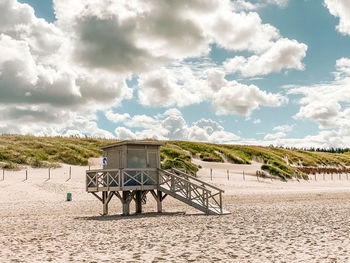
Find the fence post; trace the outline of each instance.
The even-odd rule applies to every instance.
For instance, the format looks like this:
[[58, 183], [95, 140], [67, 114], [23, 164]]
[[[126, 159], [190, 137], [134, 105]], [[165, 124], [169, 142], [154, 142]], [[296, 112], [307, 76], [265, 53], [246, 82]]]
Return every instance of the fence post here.
[[210, 168], [210, 173], [211, 179], [212, 181], [212, 168]]
[[5, 171], [3, 167], [2, 180], [3, 182], [4, 180]]
[[71, 165], [69, 168], [69, 176], [67, 180], [66, 181], [66, 182], [70, 180], [71, 178]]
[[245, 182], [245, 174], [243, 169], [243, 179]]
[[227, 178], [229, 181], [229, 170], [227, 170]]
[[259, 181], [259, 175], [258, 170], [256, 173], [257, 181]]
[[46, 180], [50, 180], [51, 176], [50, 171], [50, 166], [48, 169], [48, 179]]
[[25, 182], [28, 178], [28, 172], [26, 168], [26, 174], [25, 172], [26, 177], [25, 178]]
[[339, 173], [339, 180], [341, 180], [341, 173]]

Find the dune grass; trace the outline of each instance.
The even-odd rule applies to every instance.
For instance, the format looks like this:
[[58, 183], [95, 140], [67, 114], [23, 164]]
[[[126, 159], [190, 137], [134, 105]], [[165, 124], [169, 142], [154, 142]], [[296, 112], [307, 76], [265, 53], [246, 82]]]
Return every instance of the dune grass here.
[[44, 167], [54, 165], [57, 163], [64, 163], [74, 165], [87, 165], [89, 157], [98, 157], [102, 155], [101, 146], [113, 142], [112, 140], [87, 138], [61, 137], [40, 137], [17, 135], [0, 135], [0, 161], [3, 167], [11, 169], [21, 165], [29, 165], [33, 167]]
[[[234, 145], [223, 145], [207, 143], [202, 143], [182, 141], [168, 141], [165, 145], [161, 147], [161, 156], [162, 168], [166, 169], [172, 167], [185, 168], [189, 173], [194, 174], [198, 171], [199, 167], [191, 162], [192, 157], [199, 158], [204, 161], [215, 162], [222, 162], [227, 161], [238, 164], [249, 164], [253, 161], [257, 161], [262, 163], [262, 170], [286, 180], [296, 176], [300, 178], [306, 178], [305, 174], [297, 168], [297, 166], [318, 167], [323, 166], [344, 167], [350, 165], [350, 152], [343, 153], [313, 152], [301, 150], [291, 150], [273, 147], [250, 146]], [[58, 163], [64, 163], [74, 165], [87, 165], [88, 158], [93, 157], [101, 157], [102, 153], [100, 147], [104, 145], [116, 142], [118, 140], [113, 140], [93, 138], [55, 137], [40, 137], [17, 135], [0, 135], [0, 167], [11, 169], [24, 165], [29, 165], [33, 167], [43, 167], [54, 166]]]

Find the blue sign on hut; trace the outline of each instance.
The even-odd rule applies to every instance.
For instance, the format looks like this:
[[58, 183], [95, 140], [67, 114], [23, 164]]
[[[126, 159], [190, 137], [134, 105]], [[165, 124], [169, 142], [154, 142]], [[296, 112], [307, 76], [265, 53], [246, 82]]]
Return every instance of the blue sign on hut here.
[[157, 208], [158, 212], [162, 212], [162, 202], [167, 195], [169, 195], [208, 214], [222, 214], [227, 213], [222, 207], [222, 190], [180, 170], [175, 168], [167, 170], [161, 169], [160, 154], [160, 147], [165, 143], [156, 141], [141, 141], [133, 140], [131, 141], [123, 141], [102, 147], [103, 153], [103, 169], [86, 171], [86, 191], [97, 197], [103, 203], [103, 215], [108, 214], [108, 205], [114, 195], [119, 198], [123, 205], [123, 214], [127, 216], [130, 212], [130, 202], [134, 199], [136, 206], [136, 213], [142, 213], [142, 201], [150, 192], [157, 202]]

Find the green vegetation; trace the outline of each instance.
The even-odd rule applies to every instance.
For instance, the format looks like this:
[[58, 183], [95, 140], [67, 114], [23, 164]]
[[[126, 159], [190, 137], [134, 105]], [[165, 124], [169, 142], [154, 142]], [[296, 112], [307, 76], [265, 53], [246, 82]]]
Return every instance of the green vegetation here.
[[17, 135], [0, 135], [0, 166], [9, 169], [13, 169], [21, 165], [29, 165], [33, 167], [47, 167], [56, 166], [56, 163], [65, 163], [75, 165], [87, 165], [88, 158], [101, 156], [102, 152], [100, 149], [101, 146], [115, 141], [103, 139], [64, 137], [40, 137]]
[[[248, 146], [234, 145], [222, 145], [206, 143], [200, 143], [180, 141], [168, 141], [165, 146], [161, 147], [161, 154], [162, 168], [166, 169], [173, 167], [184, 168], [190, 173], [194, 174], [198, 171], [199, 167], [191, 162], [192, 157], [199, 158], [204, 161], [215, 162], [222, 162], [226, 161], [238, 164], [249, 164], [253, 161], [257, 161], [262, 163], [262, 170], [266, 172], [286, 180], [296, 176], [300, 178], [307, 176], [295, 166], [305, 166], [309, 167], [330, 166], [344, 167], [350, 165], [350, 156], [349, 152], [339, 153], [286, 149], [274, 147]], [[54, 166], [58, 163], [65, 163], [75, 165], [86, 165], [89, 157], [100, 157], [102, 152], [99, 147], [117, 141], [113, 140], [90, 138], [58, 137], [40, 137], [17, 135], [0, 135], [0, 167], [7, 169], [13, 169], [22, 165], [29, 165], [35, 167], [41, 167]]]
[[191, 162], [191, 155], [187, 153], [180, 148], [173, 144], [169, 143], [168, 143], [163, 147], [161, 147], [161, 157], [162, 167], [163, 169], [176, 168], [185, 168], [188, 173], [195, 174], [198, 170], [198, 166], [192, 163]]

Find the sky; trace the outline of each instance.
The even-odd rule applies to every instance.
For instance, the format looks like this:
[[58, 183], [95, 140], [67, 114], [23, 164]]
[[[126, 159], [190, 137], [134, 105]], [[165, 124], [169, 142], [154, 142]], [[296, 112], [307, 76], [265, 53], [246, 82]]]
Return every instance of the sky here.
[[350, 147], [350, 2], [346, 0], [182, 0], [175, 1], [165, 0], [102, 1], [94, 0], [0, 0], [0, 133], [28, 134], [42, 136], [83, 136], [129, 139], [187, 140], [231, 144], [244, 144], [304, 147]]

